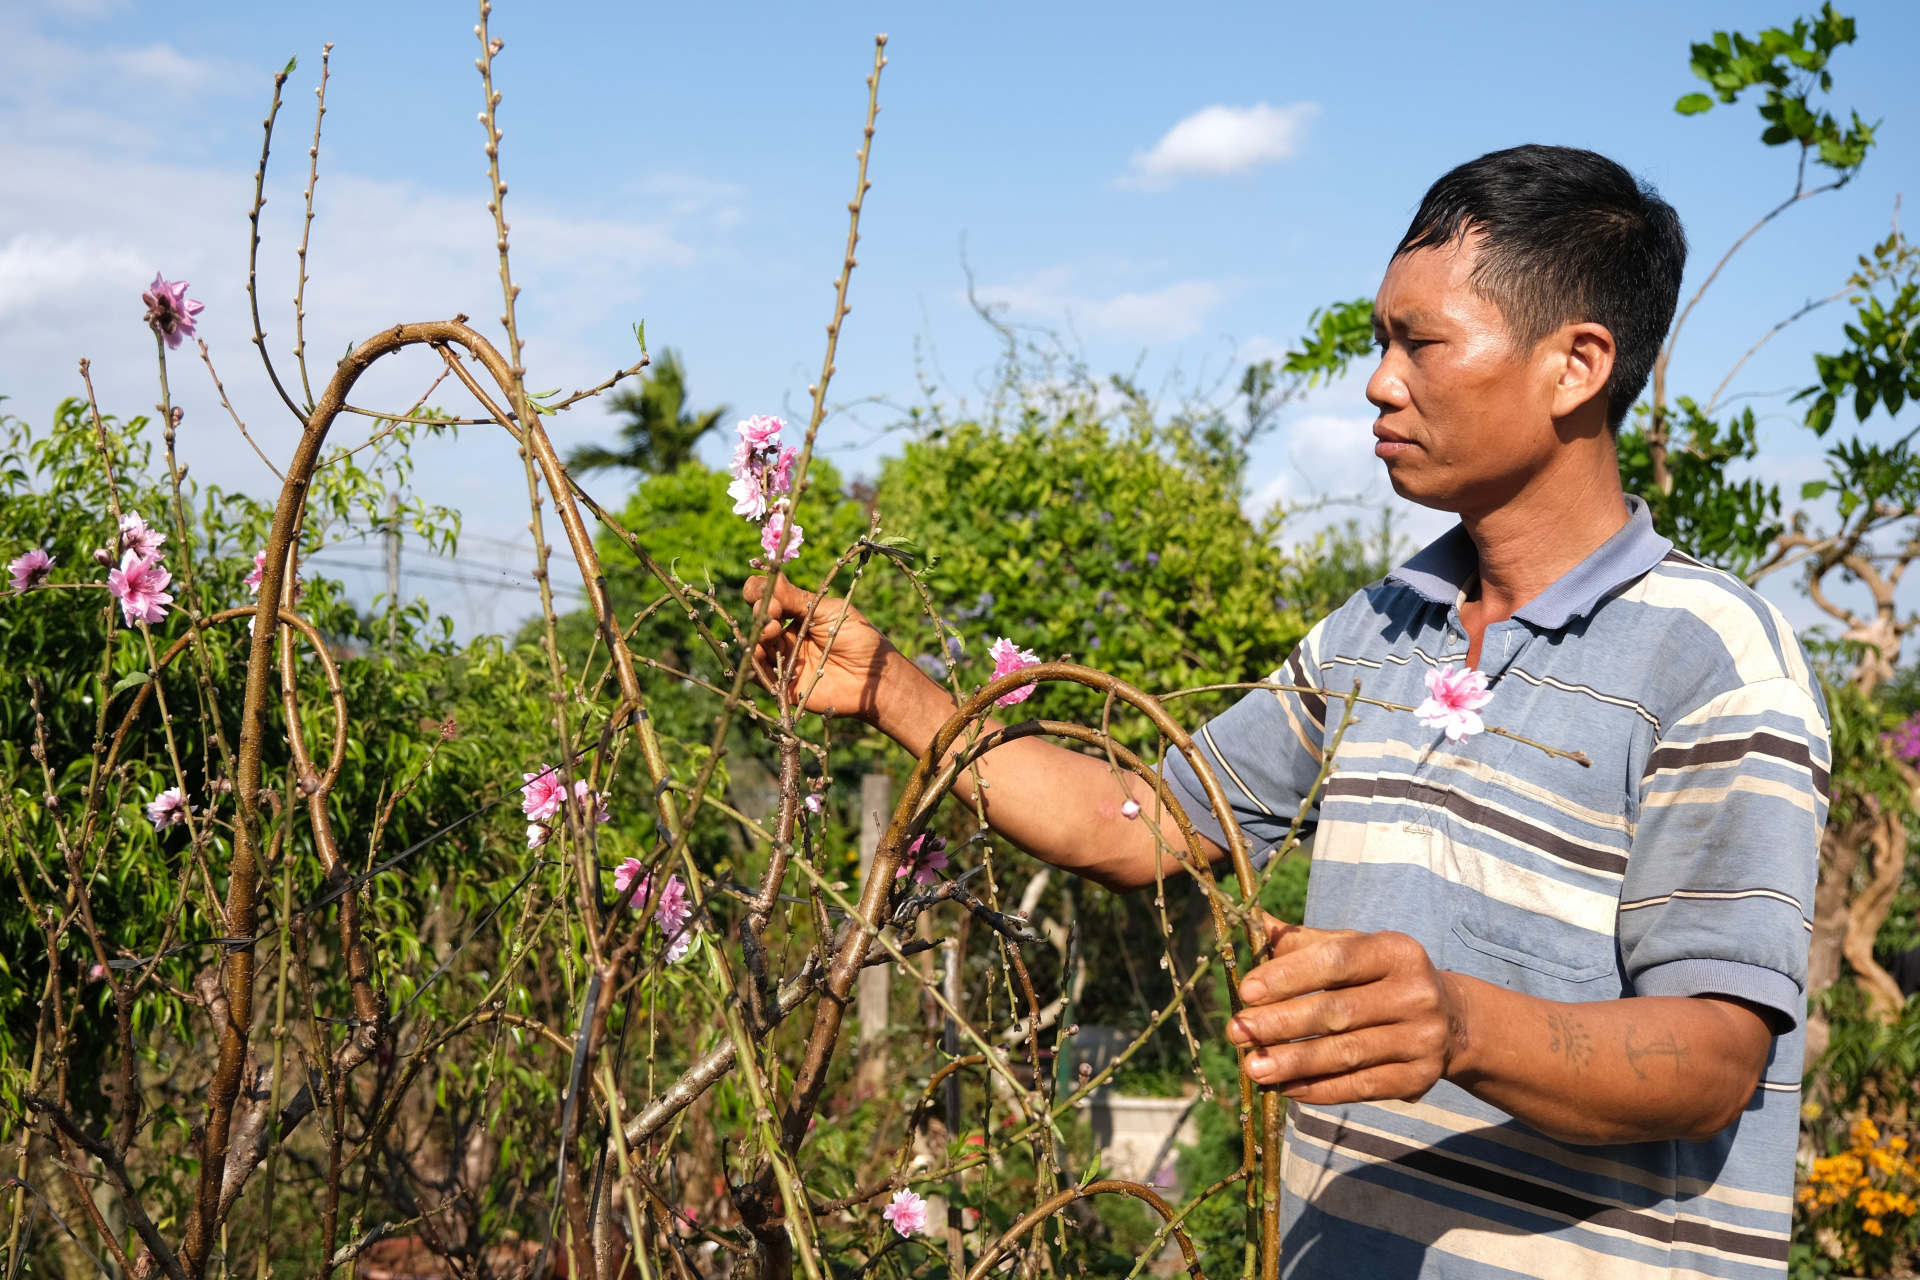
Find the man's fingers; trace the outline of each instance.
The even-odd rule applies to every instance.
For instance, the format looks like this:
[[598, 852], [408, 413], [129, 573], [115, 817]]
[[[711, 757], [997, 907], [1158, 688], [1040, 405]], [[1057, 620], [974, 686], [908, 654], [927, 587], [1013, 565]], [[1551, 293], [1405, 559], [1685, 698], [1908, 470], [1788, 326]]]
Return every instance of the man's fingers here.
[[1265, 924], [1269, 958], [1274, 958], [1300, 951], [1320, 942], [1353, 931], [1333, 931], [1309, 928], [1284, 922], [1267, 917]]
[[774, 623], [805, 616], [815, 599], [814, 594], [804, 591], [783, 576], [771, 580], [763, 574], [748, 578], [742, 593], [750, 606], [757, 606], [768, 591], [768, 583], [772, 582], [772, 598], [767, 602], [766, 618]]
[[1283, 1087], [1355, 1075], [1373, 1069], [1421, 1061], [1423, 1046], [1408, 1043], [1406, 1027], [1370, 1027], [1349, 1033], [1280, 1045], [1268, 1045], [1248, 1055], [1248, 1072], [1258, 1083]]
[[1290, 924], [1272, 916], [1262, 909], [1255, 907], [1258, 931], [1266, 941], [1268, 955], [1272, 955], [1281, 938], [1291, 932], [1300, 930], [1302, 926]]
[[1256, 967], [1243, 978], [1238, 991], [1244, 1004], [1253, 1005], [1289, 999], [1315, 991], [1377, 981], [1387, 976], [1402, 957], [1402, 949], [1394, 940], [1404, 935], [1359, 933], [1352, 931], [1326, 931], [1294, 927], [1279, 934], [1274, 941], [1275, 957]]
[[1228, 1022], [1228, 1040], [1240, 1047], [1280, 1044], [1308, 1037], [1333, 1035], [1396, 1022], [1421, 1013], [1414, 990], [1398, 991], [1377, 985], [1326, 990], [1292, 999], [1245, 1007]]
[[1356, 1073], [1287, 1083], [1280, 1089], [1289, 1099], [1310, 1105], [1331, 1106], [1355, 1102], [1393, 1100], [1413, 1102], [1423, 1097], [1436, 1084], [1436, 1077], [1416, 1063], [1391, 1063], [1364, 1069]]
[[798, 587], [783, 575], [774, 580], [774, 602], [786, 616], [803, 616], [814, 601], [814, 595]]

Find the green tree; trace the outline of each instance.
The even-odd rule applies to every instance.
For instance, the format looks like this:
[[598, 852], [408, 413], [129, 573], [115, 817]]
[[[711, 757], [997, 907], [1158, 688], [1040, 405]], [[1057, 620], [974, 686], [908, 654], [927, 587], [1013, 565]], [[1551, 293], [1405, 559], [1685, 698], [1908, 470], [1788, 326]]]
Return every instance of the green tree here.
[[[1850, 111], [1851, 124], [1842, 124], [1815, 99], [1832, 91], [1831, 59], [1838, 49], [1857, 40], [1856, 23], [1826, 3], [1816, 15], [1752, 36], [1722, 31], [1692, 46], [1690, 68], [1713, 91], [1686, 94], [1674, 106], [1679, 115], [1699, 115], [1757, 90], [1766, 146], [1795, 146], [1793, 188], [1728, 248], [1679, 312], [1655, 361], [1648, 402], [1636, 412], [1636, 426], [1621, 435], [1620, 448], [1623, 482], [1648, 501], [1657, 527], [1696, 557], [1745, 575], [1764, 559], [1781, 530], [1778, 487], [1727, 477], [1728, 466], [1752, 463], [1760, 445], [1750, 409], [1722, 423], [1715, 417], [1731, 379], [1773, 336], [1821, 306], [1846, 296], [1846, 290], [1799, 308], [1766, 331], [1703, 403], [1681, 396], [1678, 419], [1669, 408], [1668, 369], [1679, 338], [1693, 310], [1735, 257], [1764, 226], [1804, 201], [1845, 187], [1859, 171], [1875, 142], [1874, 128]], [[1809, 165], [1830, 175], [1826, 183], [1808, 182]]]

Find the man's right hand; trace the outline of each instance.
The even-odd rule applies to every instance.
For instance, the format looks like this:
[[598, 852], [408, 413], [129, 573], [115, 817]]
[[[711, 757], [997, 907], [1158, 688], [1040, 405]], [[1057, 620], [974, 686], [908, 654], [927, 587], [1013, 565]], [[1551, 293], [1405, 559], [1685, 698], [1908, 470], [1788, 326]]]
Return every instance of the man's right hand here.
[[853, 716], [880, 727], [884, 685], [894, 665], [904, 661], [894, 645], [845, 599], [815, 595], [799, 588], [784, 577], [757, 576], [749, 579], [744, 590], [748, 603], [757, 606], [772, 582], [773, 592], [757, 644], [760, 661], [771, 676], [786, 668], [788, 696], [805, 699], [804, 709], [815, 713]]
[[[1155, 798], [1147, 784], [1129, 775], [1116, 775], [1106, 760], [1032, 736], [1003, 743], [955, 780], [954, 793], [964, 804], [983, 803], [993, 828], [1040, 859], [1124, 892], [1155, 883], [1156, 869], [1168, 878], [1184, 874], [1171, 851], [1162, 856], [1154, 835]], [[788, 692], [811, 712], [857, 717], [894, 739], [912, 756], [921, 756], [956, 710], [952, 695], [909, 660], [844, 599], [810, 594], [783, 579], [760, 576], [746, 582], [746, 599], [756, 605], [772, 590], [756, 651], [770, 678], [785, 667]], [[1169, 815], [1162, 818], [1160, 838], [1170, 846], [1182, 840]], [[1000, 721], [987, 717], [979, 727], [988, 734], [1000, 727]], [[991, 789], [974, 795], [974, 773]], [[1203, 843], [1203, 856], [1218, 857], [1210, 843]], [[1136, 806], [1132, 817], [1125, 812], [1130, 799]]]

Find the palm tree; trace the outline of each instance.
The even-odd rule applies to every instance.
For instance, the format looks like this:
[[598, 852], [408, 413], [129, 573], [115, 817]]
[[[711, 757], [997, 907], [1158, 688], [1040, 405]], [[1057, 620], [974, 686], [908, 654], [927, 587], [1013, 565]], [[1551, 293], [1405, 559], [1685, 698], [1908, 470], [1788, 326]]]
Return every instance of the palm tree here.
[[677, 352], [665, 347], [637, 389], [622, 390], [609, 398], [609, 405], [628, 419], [619, 429], [621, 448], [613, 449], [591, 444], [575, 449], [567, 458], [567, 467], [578, 474], [604, 468], [628, 468], [647, 474], [670, 474], [691, 457], [698, 440], [717, 427], [729, 408], [723, 405], [700, 413], [687, 411], [685, 371]]

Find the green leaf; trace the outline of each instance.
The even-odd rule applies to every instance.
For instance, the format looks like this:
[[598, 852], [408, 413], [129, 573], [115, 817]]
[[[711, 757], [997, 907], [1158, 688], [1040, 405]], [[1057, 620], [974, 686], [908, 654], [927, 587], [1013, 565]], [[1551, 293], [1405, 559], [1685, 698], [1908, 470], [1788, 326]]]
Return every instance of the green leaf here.
[[1810, 500], [1820, 498], [1829, 488], [1829, 482], [1822, 480], [1805, 482], [1802, 487], [1801, 496], [1803, 500]]
[[1710, 110], [1713, 105], [1713, 99], [1708, 94], [1695, 92], [1681, 97], [1675, 105], [1676, 112], [1683, 115], [1691, 115], [1700, 114]]
[[148, 683], [149, 677], [145, 672], [132, 672], [120, 679], [112, 688], [109, 697], [115, 696], [129, 689]]

